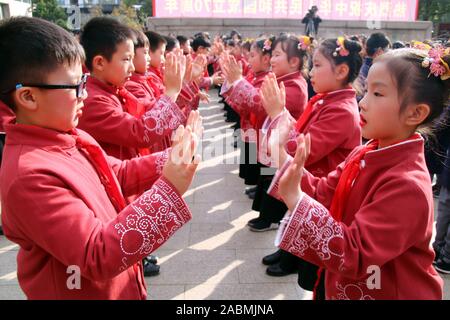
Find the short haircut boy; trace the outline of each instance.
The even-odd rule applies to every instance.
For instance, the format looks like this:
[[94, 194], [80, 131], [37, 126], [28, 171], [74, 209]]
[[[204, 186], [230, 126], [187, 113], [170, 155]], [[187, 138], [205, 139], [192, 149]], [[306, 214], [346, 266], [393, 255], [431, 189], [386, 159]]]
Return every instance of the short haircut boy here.
[[88, 22], [83, 29], [80, 39], [80, 41], [86, 53], [86, 59], [85, 66], [92, 72], [92, 61], [95, 56], [100, 55], [104, 57], [109, 61], [111, 60], [113, 55], [117, 49], [117, 45], [130, 39], [134, 41], [134, 35], [131, 29], [117, 20], [109, 17], [95, 17]]
[[147, 47], [148, 49], [150, 46], [150, 44], [148, 39], [146, 35], [141, 31], [136, 29], [132, 29], [132, 30], [134, 37], [133, 41], [134, 45], [134, 49], [143, 48]]
[[193, 40], [192, 45], [192, 47], [195, 52], [197, 51], [199, 47], [203, 47], [206, 48], [211, 47], [211, 45], [210, 41], [203, 37], [197, 37]]
[[83, 49], [77, 41], [71, 35], [60, 28], [56, 28], [52, 23], [38, 18], [32, 19], [25, 17], [16, 17], [3, 21], [0, 25], [0, 98], [3, 102], [14, 110], [16, 107], [13, 102], [12, 93], [17, 84], [43, 84], [47, 82], [47, 75], [62, 65], [66, 64], [71, 65], [78, 62], [84, 63], [85, 55]]
[[160, 46], [164, 44], [167, 44], [167, 42], [163, 36], [158, 33], [152, 31], [148, 31], [144, 33], [147, 37], [149, 41], [150, 45], [150, 51], [153, 52], [157, 51]]

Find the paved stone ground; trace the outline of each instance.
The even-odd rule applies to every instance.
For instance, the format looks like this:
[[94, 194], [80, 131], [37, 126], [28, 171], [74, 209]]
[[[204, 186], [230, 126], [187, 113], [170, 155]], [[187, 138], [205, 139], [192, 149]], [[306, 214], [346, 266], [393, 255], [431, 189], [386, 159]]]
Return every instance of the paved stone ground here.
[[[222, 300], [239, 299], [310, 299], [312, 294], [299, 288], [296, 282], [296, 274], [278, 279], [265, 275], [265, 268], [260, 261], [264, 255], [274, 252], [273, 242], [276, 231], [255, 233], [248, 230], [245, 223], [258, 214], [251, 209], [251, 201], [243, 194], [244, 186], [242, 181], [238, 176], [238, 160], [239, 153], [230, 146], [233, 140], [232, 133], [226, 130], [231, 125], [224, 122], [222, 106], [218, 104], [214, 90], [211, 103], [200, 108], [204, 120], [205, 134], [203, 143], [204, 153], [213, 155], [201, 164], [193, 184], [185, 197], [193, 212], [193, 219], [173, 236], [170, 240], [155, 252], [161, 264], [161, 272], [159, 276], [147, 278], [149, 299], [217, 299]], [[25, 299], [18, 285], [16, 274], [16, 264], [17, 246], [0, 236], [0, 299]], [[446, 277], [445, 299], [450, 299], [450, 277]], [[229, 148], [223, 153], [223, 146]], [[224, 157], [227, 162], [232, 164], [224, 164]], [[216, 152], [211, 151], [216, 147]]]

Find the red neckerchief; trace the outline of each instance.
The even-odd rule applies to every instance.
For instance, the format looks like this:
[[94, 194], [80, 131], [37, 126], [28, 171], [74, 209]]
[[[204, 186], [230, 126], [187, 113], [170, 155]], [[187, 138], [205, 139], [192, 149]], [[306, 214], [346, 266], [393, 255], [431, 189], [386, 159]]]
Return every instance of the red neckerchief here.
[[328, 94], [324, 93], [322, 94], [318, 94], [313, 97], [309, 100], [304, 112], [301, 115], [297, 121], [296, 125], [295, 127], [297, 132], [302, 133], [306, 125], [309, 121], [310, 120], [313, 109], [316, 102], [324, 98], [324, 97]]
[[[124, 107], [126, 111], [136, 118], [140, 119], [145, 112], [145, 109], [144, 105], [142, 105], [136, 97], [124, 87], [121, 87], [117, 89], [117, 94], [124, 104]], [[147, 148], [139, 148], [139, 154], [142, 155], [146, 155], [150, 154], [150, 150]]]
[[[369, 152], [377, 149], [379, 145], [379, 140], [373, 140], [368, 143], [349, 159], [349, 161], [345, 164], [333, 197], [330, 209], [330, 214], [336, 221], [341, 222], [348, 202], [350, 192], [355, 180], [358, 176], [361, 170], [361, 162], [365, 155]], [[319, 268], [317, 273], [318, 277], [314, 289], [314, 297], [324, 268]], [[416, 133], [409, 138], [393, 144], [394, 145], [406, 141], [417, 139], [420, 135]]]
[[154, 74], [160, 80], [161, 84], [161, 86], [160, 86], [153, 80], [151, 74], [147, 79], [147, 81], [149, 85], [152, 89], [154, 93], [155, 99], [159, 99], [162, 94], [164, 94], [165, 89], [163, 84], [164, 80], [163, 74], [162, 74], [161, 70], [153, 67], [149, 67], [149, 72]]
[[89, 141], [79, 136], [78, 132], [74, 128], [70, 133], [75, 136], [76, 140], [76, 145], [87, 157], [96, 170], [102, 184], [105, 188], [107, 194], [111, 202], [117, 211], [118, 213], [126, 207], [126, 203], [121, 191], [113, 176], [114, 174], [107, 162], [102, 149], [97, 145], [93, 144]]
[[144, 106], [143, 106], [135, 96], [124, 87], [121, 87], [117, 89], [117, 94], [124, 104], [125, 110], [135, 117], [139, 118], [144, 114], [145, 110]]

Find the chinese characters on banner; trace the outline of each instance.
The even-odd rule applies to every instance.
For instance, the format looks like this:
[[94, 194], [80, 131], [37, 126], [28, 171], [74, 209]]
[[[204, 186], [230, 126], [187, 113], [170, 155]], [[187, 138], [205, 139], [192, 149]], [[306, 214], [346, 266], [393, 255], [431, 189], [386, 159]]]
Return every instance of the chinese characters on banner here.
[[154, 5], [155, 17], [174, 18], [184, 17], [229, 18], [270, 18], [301, 19], [314, 4], [319, 7], [319, 15], [322, 19], [339, 20], [357, 20], [412, 21], [416, 20], [418, 0], [154, 0]]

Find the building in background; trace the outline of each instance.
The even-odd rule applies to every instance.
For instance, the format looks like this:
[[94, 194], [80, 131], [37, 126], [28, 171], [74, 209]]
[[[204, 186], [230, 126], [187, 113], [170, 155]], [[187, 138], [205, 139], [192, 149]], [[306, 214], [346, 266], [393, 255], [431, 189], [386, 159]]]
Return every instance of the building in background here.
[[119, 6], [122, 0], [58, 0], [59, 5], [65, 8], [68, 8], [74, 5], [79, 7], [82, 13], [89, 13], [90, 9], [97, 6], [101, 7], [104, 14], [111, 14], [114, 8]]
[[15, 16], [30, 16], [32, 15], [31, 10], [31, 0], [0, 0], [0, 20]]

